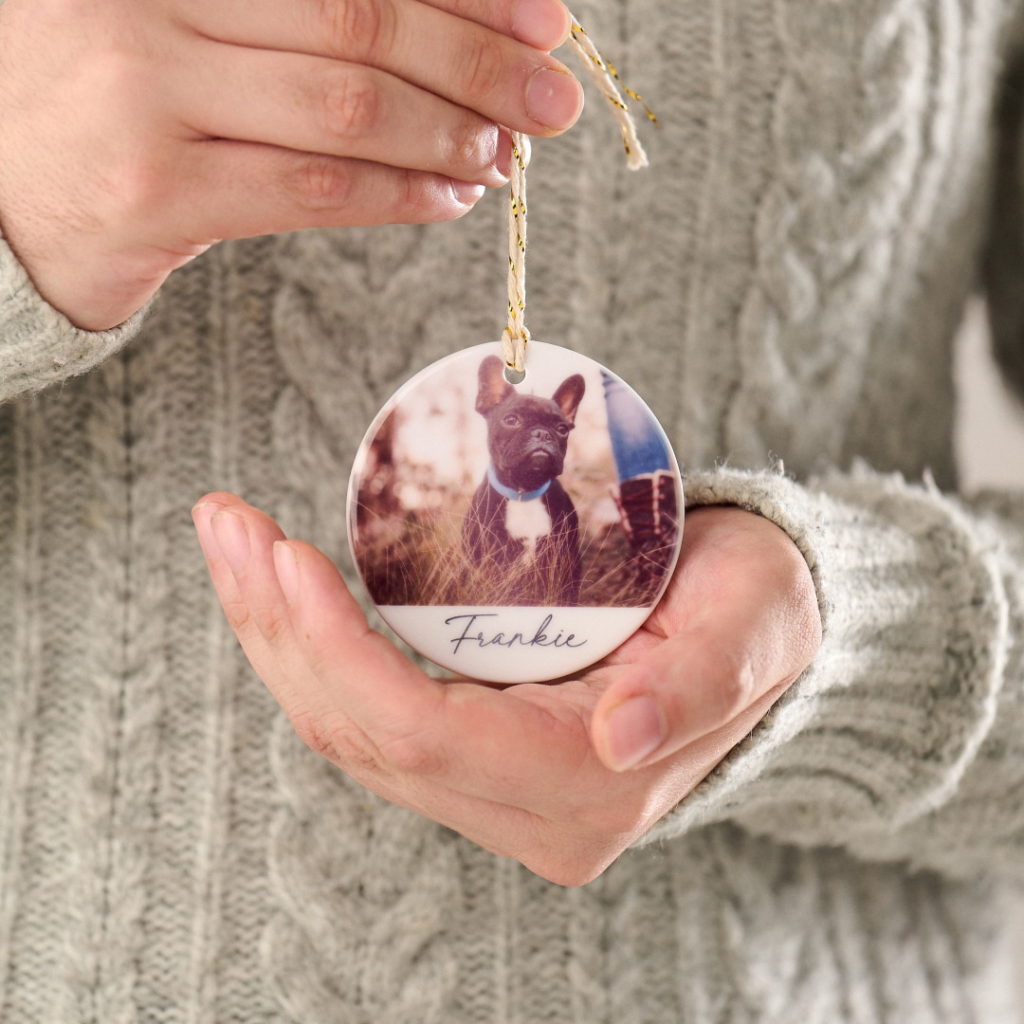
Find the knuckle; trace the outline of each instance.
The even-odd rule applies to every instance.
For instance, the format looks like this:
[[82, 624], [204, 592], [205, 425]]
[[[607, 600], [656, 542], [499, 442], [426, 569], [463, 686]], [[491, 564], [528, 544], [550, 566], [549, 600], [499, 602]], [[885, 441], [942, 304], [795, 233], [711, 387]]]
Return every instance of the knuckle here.
[[487, 35], [481, 35], [460, 49], [456, 80], [461, 94], [467, 97], [469, 105], [473, 107], [475, 99], [492, 95], [497, 89], [501, 78], [503, 65], [503, 54], [497, 39]]
[[456, 174], [463, 173], [468, 169], [476, 172], [492, 164], [495, 147], [494, 135], [497, 129], [482, 126], [476, 117], [466, 116], [447, 136], [447, 164], [454, 169]]
[[106, 184], [111, 200], [105, 210], [105, 219], [112, 222], [119, 218], [122, 223], [133, 223], [154, 209], [159, 209], [167, 198], [167, 186], [160, 169], [151, 162], [141, 159], [130, 158], [120, 162], [111, 168]]
[[[152, 95], [154, 87], [152, 68], [144, 53], [122, 40], [112, 40], [83, 55], [77, 70], [78, 88], [91, 98], [93, 112], [100, 112], [101, 125], [88, 136], [88, 159], [83, 170], [93, 188], [91, 195], [92, 217], [97, 226], [135, 227], [141, 219], [152, 219], [152, 210], [162, 208], [180, 183], [169, 169], [166, 148], [142, 144], [147, 130], [145, 114], [140, 110], [140, 98]], [[75, 139], [80, 142], [86, 137], [78, 135]]]
[[300, 159], [289, 190], [295, 194], [302, 205], [313, 212], [347, 207], [351, 202], [355, 191], [355, 176], [350, 166], [338, 159], [318, 154], [309, 154]]
[[289, 619], [278, 611], [268, 611], [261, 618], [259, 624], [260, 632], [269, 645], [273, 647], [279, 646], [284, 639], [291, 633], [291, 627]]
[[293, 727], [306, 746], [356, 777], [435, 774], [443, 769], [447, 760], [423, 732], [397, 735], [378, 742], [364, 729], [343, 715], [326, 718], [304, 710], [291, 715]]
[[[159, 91], [161, 80], [166, 73], [165, 63], [151, 49], [143, 31], [135, 31], [136, 26], [124, 22], [133, 18], [133, 12], [112, 10], [94, 13], [102, 21], [97, 27], [83, 21], [84, 9], [76, 17], [72, 15], [59, 26], [61, 37], [79, 31], [89, 44], [76, 43], [80, 49], [74, 56], [76, 64], [75, 79], [76, 95], [90, 96], [93, 111], [103, 111], [106, 126], [125, 132], [134, 130], [142, 119], [139, 115], [147, 99]], [[78, 30], [75, 21], [83, 23]]]
[[329, 134], [342, 140], [361, 139], [373, 134], [378, 123], [381, 104], [381, 96], [372, 74], [364, 68], [356, 66], [335, 70], [329, 77], [325, 85], [322, 103], [326, 128]]
[[326, 25], [329, 38], [339, 47], [340, 53], [362, 57], [381, 54], [390, 50], [394, 42], [396, 25], [395, 12], [390, 0], [319, 0], [320, 21]]
[[247, 632], [252, 622], [252, 614], [247, 604], [239, 598], [222, 599], [222, 606], [226, 619], [231, 627], [236, 632]]
[[728, 666], [719, 679], [716, 694], [719, 702], [720, 718], [723, 723], [731, 720], [748, 708], [758, 694], [757, 678], [753, 664], [749, 656], [736, 651], [722, 652], [723, 664]]
[[384, 761], [379, 750], [365, 731], [347, 719], [334, 721], [320, 717], [312, 712], [305, 711], [292, 714], [292, 724], [296, 733], [309, 748], [324, 758], [356, 776], [382, 774]]
[[102, 95], [114, 98], [138, 96], [140, 91], [151, 87], [151, 70], [147, 65], [143, 54], [122, 43], [111, 41], [89, 61], [84, 71], [90, 86]]

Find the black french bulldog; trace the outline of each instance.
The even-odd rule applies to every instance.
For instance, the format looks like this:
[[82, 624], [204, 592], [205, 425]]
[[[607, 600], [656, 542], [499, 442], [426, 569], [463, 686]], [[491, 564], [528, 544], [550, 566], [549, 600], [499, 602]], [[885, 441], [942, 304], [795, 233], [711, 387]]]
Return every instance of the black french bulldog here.
[[503, 361], [496, 356], [487, 356], [479, 366], [479, 387], [475, 408], [487, 420], [490, 463], [486, 477], [476, 491], [463, 527], [463, 545], [476, 566], [493, 566], [507, 599], [496, 603], [574, 606], [579, 601], [581, 578], [578, 517], [570, 497], [556, 478], [562, 473], [568, 438], [586, 385], [582, 375], [574, 374], [561, 383], [551, 398], [519, 394], [505, 379]]

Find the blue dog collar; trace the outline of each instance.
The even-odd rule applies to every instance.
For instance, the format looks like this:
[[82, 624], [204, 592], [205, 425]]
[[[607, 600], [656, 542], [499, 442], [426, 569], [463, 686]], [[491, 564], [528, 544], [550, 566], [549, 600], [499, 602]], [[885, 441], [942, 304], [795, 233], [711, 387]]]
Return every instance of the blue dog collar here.
[[548, 480], [540, 487], [531, 491], [520, 491], [504, 485], [498, 480], [493, 465], [489, 465], [487, 471], [487, 479], [492, 488], [502, 496], [509, 500], [525, 502], [534, 500], [543, 496], [551, 486], [552, 481]]

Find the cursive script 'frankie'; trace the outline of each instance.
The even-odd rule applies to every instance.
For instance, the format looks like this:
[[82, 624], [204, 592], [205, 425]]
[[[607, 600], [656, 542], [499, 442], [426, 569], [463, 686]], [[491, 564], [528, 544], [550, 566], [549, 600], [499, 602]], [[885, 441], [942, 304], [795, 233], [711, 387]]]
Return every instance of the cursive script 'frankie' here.
[[486, 632], [480, 627], [473, 633], [477, 620], [499, 617], [498, 613], [467, 613], [449, 617], [444, 620], [445, 625], [451, 625], [463, 619], [462, 632], [457, 636], [451, 637], [449, 641], [453, 646], [453, 654], [457, 654], [463, 643], [474, 644], [480, 648], [495, 647], [502, 647], [510, 649], [516, 647], [529, 647], [576, 648], [584, 646], [589, 640], [578, 639], [574, 633], [567, 633], [560, 628], [555, 635], [549, 635], [548, 631], [551, 627], [553, 615], [548, 613], [534, 633], [496, 631]]

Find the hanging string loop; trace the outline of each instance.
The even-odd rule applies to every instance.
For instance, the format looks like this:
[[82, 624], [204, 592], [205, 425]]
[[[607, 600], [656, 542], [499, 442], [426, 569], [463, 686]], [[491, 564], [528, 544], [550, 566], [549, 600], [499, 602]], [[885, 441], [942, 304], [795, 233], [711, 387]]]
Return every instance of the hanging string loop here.
[[[513, 148], [513, 163], [509, 186], [508, 239], [509, 243], [508, 298], [508, 320], [502, 335], [502, 350], [507, 372], [520, 378], [525, 371], [526, 349], [531, 336], [525, 322], [527, 219], [526, 194], [526, 140], [520, 132], [512, 132]], [[648, 166], [648, 158], [639, 139], [635, 123], [623, 94], [640, 105], [651, 122], [658, 123], [655, 115], [638, 94], [623, 84], [614, 65], [604, 59], [590, 37], [573, 16], [569, 44], [597, 86], [619, 124], [629, 169], [635, 170]]]

